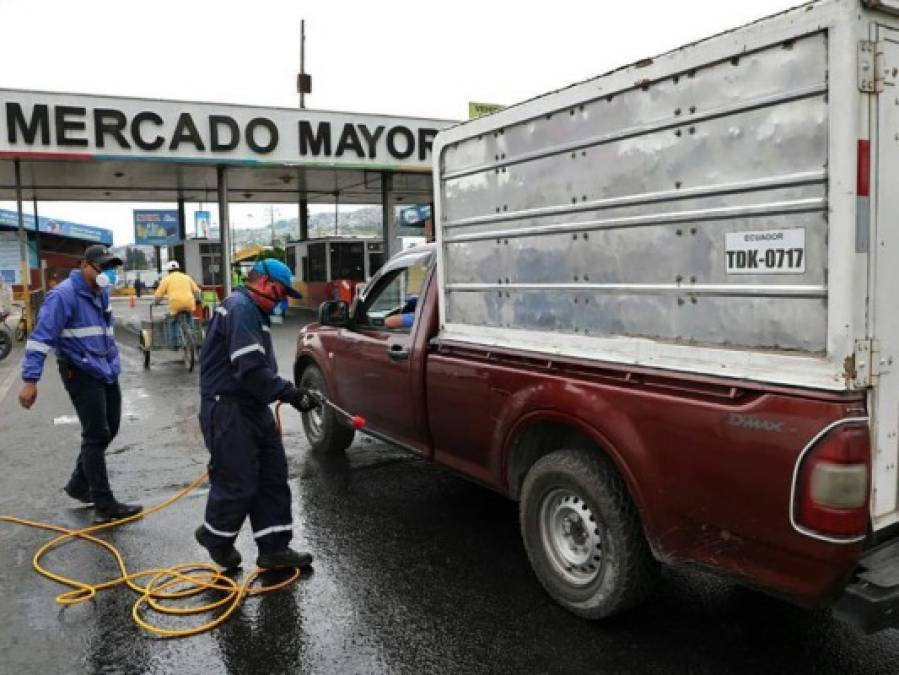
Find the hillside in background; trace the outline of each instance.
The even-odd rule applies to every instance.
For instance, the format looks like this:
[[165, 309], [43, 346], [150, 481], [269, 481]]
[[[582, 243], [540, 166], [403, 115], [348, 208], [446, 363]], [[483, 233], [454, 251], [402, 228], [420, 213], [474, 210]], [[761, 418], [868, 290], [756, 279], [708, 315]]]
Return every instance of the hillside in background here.
[[[381, 207], [368, 207], [338, 214], [337, 233], [346, 236], [361, 236], [376, 237], [381, 235]], [[272, 240], [272, 225], [265, 225], [251, 228], [236, 228], [231, 231], [237, 248], [241, 248], [252, 244], [270, 245]], [[320, 212], [311, 214], [309, 220], [309, 234], [311, 238], [335, 235], [334, 213]], [[275, 220], [274, 226], [276, 242], [283, 242], [299, 239], [299, 223], [297, 218]], [[213, 226], [210, 230], [210, 237], [217, 239], [219, 235], [218, 228]]]

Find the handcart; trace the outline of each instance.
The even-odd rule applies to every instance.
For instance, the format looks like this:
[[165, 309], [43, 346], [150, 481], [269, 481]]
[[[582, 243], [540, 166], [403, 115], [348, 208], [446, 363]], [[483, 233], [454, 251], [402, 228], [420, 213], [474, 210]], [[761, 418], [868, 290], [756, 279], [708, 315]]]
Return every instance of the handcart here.
[[149, 306], [149, 320], [142, 320], [139, 338], [139, 344], [144, 356], [144, 368], [150, 368], [151, 352], [166, 350], [180, 352], [184, 365], [189, 372], [193, 371], [198, 353], [204, 338], [204, 330], [202, 322], [193, 317], [190, 312], [184, 311], [180, 312], [173, 318], [168, 315], [167, 311], [161, 312], [162, 316], [154, 317], [154, 305]]

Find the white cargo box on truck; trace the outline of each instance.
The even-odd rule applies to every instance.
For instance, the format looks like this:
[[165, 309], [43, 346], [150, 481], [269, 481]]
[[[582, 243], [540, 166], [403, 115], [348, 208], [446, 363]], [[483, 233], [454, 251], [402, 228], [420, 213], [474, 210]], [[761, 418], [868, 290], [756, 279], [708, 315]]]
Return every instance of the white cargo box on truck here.
[[435, 143], [435, 202], [439, 262], [441, 340], [830, 391], [870, 388], [875, 464], [873, 511], [877, 528], [896, 522], [899, 384], [899, 293], [899, 69], [899, 1], [821, 0], [440, 132]]

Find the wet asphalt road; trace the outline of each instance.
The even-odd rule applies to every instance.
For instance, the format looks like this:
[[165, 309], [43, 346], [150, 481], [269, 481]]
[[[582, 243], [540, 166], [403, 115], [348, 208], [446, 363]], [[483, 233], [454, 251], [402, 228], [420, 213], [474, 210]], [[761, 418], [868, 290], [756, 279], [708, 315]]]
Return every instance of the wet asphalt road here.
[[[530, 571], [518, 534], [515, 504], [401, 451], [359, 437], [344, 457], [324, 458], [309, 453], [297, 415], [286, 413], [285, 436], [294, 502], [295, 544], [316, 554], [315, 571], [284, 591], [247, 601], [227, 624], [211, 633], [181, 640], [161, 640], [144, 635], [129, 619], [134, 595], [121, 587], [104, 593], [93, 602], [61, 610], [53, 601], [61, 588], [31, 572], [30, 557], [48, 534], [0, 523], [0, 673], [490, 673], [899, 673], [899, 632], [889, 631], [864, 638], [822, 612], [810, 613], [693, 570], [667, 570], [658, 593], [644, 606], [611, 622], [591, 623], [575, 618], [549, 600]], [[121, 431], [108, 452], [111, 481], [119, 497], [149, 505], [163, 500], [204, 470], [206, 455], [197, 426], [197, 378], [164, 353], [144, 372], [133, 334], [121, 329], [124, 407]], [[48, 363], [36, 408], [27, 414], [16, 405], [21, 348], [0, 365], [0, 512], [78, 527], [90, 523], [91, 510], [77, 507], [61, 491], [75, 457], [79, 430], [52, 361]], [[201, 519], [206, 490], [202, 489], [167, 510], [109, 535], [134, 570], [204, 559], [191, 534]], [[81, 542], [67, 545], [46, 558], [51, 569], [90, 581], [113, 577], [117, 571], [106, 553]], [[297, 319], [273, 330], [283, 375], [291, 371]], [[247, 525], [237, 544], [247, 561], [256, 556]], [[127, 319], [127, 305], [116, 310]]]

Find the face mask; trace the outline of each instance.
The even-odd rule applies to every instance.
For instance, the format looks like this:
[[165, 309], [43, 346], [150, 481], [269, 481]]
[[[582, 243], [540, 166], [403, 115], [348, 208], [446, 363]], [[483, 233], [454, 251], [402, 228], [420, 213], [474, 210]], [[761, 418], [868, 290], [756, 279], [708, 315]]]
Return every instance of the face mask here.
[[272, 309], [271, 314], [275, 316], [281, 316], [285, 314], [287, 310], [288, 305], [288, 301], [285, 299], [281, 299]]
[[97, 285], [101, 288], [105, 288], [114, 285], [117, 277], [114, 269], [109, 269], [103, 271], [97, 275], [96, 280]]

